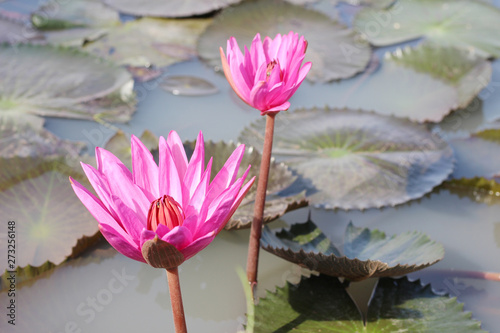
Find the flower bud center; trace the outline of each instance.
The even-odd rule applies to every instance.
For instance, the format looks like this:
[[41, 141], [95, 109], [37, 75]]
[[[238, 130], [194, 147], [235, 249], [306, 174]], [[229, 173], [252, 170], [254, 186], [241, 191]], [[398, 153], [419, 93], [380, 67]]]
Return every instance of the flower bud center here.
[[[275, 66], [279, 64], [278, 63], [276, 60], [273, 60], [269, 63], [268, 63], [266, 71], [266, 81], [268, 81], [271, 74]], [[282, 81], [283, 77], [283, 72], [280, 68], [280, 78]]]
[[147, 230], [157, 231], [158, 225], [162, 224], [166, 226], [170, 229], [172, 229], [177, 226], [181, 226], [185, 218], [182, 208], [173, 198], [167, 195], [164, 195], [158, 199], [154, 200], [151, 204], [148, 212], [147, 223]]

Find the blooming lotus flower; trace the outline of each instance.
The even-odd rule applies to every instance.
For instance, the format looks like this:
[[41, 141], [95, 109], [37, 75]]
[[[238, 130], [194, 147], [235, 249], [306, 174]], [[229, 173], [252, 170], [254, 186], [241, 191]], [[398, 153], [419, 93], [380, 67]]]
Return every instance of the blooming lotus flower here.
[[249, 105], [261, 111], [261, 115], [275, 113], [289, 109], [290, 105], [288, 101], [302, 83], [311, 67], [311, 63], [307, 62], [301, 67], [307, 46], [307, 41], [291, 31], [288, 35], [277, 34], [274, 40], [267, 36], [262, 43], [259, 32], [255, 37], [249, 51], [245, 45], [245, 54], [243, 55], [235, 38], [231, 37], [227, 42], [227, 59], [222, 48], [220, 50], [223, 70], [228, 82], [239, 97]]
[[[127, 257], [150, 264], [155, 267], [172, 268], [193, 256], [208, 245], [226, 224], [253, 183], [254, 178], [244, 185], [244, 181], [248, 173], [249, 167], [241, 178], [236, 178], [244, 151], [244, 145], [240, 145], [232, 154], [211, 183], [210, 181], [212, 158], [205, 169], [204, 161], [204, 140], [200, 131], [192, 157], [188, 162], [182, 142], [176, 132], [172, 131], [166, 140], [161, 136], [159, 143], [159, 167], [155, 162], [151, 153], [136, 136], [131, 136], [132, 173], [120, 160], [107, 150], [96, 147], [97, 170], [88, 164], [82, 163], [83, 169], [99, 198], [95, 196], [75, 180], [70, 178], [72, 186], [77, 196], [98, 221], [101, 232], [112, 246]], [[165, 265], [165, 260], [170, 263]]]

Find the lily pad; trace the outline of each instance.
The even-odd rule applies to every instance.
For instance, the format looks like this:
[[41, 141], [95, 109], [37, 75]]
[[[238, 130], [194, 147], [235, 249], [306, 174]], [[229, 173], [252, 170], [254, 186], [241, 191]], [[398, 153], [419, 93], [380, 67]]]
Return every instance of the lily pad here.
[[61, 3], [61, 1], [56, 0], [52, 0], [42, 5], [37, 11], [32, 14], [31, 19], [33, 25], [39, 29], [44, 31], [44, 35], [49, 44], [55, 45], [76, 47], [80, 47], [88, 42], [97, 40], [107, 33], [107, 28], [121, 24], [118, 12], [104, 5], [98, 0], [74, 0]]
[[452, 179], [447, 181], [442, 184], [442, 188], [448, 189], [452, 193], [457, 195], [460, 197], [467, 197], [474, 201], [489, 204], [496, 204], [500, 203], [500, 184], [494, 179], [488, 179], [480, 177], [470, 178]]
[[297, 286], [289, 283], [283, 288], [277, 288], [275, 293], [268, 292], [266, 297], [260, 300], [255, 309], [255, 333], [264, 332], [320, 332], [324, 333], [343, 332], [474, 332], [483, 332], [479, 322], [471, 318], [471, 312], [463, 312], [463, 305], [457, 302], [455, 298], [438, 295], [432, 292], [430, 285], [422, 286], [419, 281], [409, 282], [406, 278], [398, 279], [382, 278], [379, 282], [369, 306], [367, 324], [363, 325], [363, 319], [341, 283], [336, 278], [322, 275], [303, 279]]
[[177, 62], [187, 60], [196, 56], [195, 45], [197, 39], [199, 35], [211, 21], [211, 19], [194, 19], [174, 20], [146, 18], [128, 22], [124, 24], [108, 30], [108, 34], [102, 38], [85, 46], [84, 50], [96, 54], [101, 57], [110, 59], [120, 64], [149, 67], [153, 65], [160, 67], [167, 66]]
[[452, 46], [470, 50], [485, 57], [493, 56], [500, 57], [500, 44], [498, 38], [498, 31], [500, 31], [500, 10], [496, 7], [481, 1], [457, 0], [403, 0], [395, 3], [395, 5], [385, 10], [366, 8], [359, 12], [354, 21], [354, 27], [367, 38], [370, 43], [377, 46], [383, 46], [402, 42], [422, 37], [436, 44], [443, 46]]
[[[297, 192], [292, 186], [296, 178], [284, 164], [272, 162], [269, 177], [266, 204], [264, 212], [264, 223], [268, 223], [285, 214], [286, 212], [306, 206], [305, 194], [299, 190]], [[253, 219], [253, 211], [256, 192], [256, 186], [252, 186], [231, 219], [227, 224], [225, 228], [228, 230], [249, 228]], [[213, 178], [216, 174], [223, 166], [226, 161], [237, 146], [233, 143], [215, 142], [205, 142], [205, 166], [213, 155], [213, 160], [211, 177]], [[258, 177], [261, 158], [261, 154], [251, 147], [247, 147], [240, 166], [238, 176], [239, 178], [250, 164], [252, 166], [246, 179], [256, 176], [258, 182]], [[188, 158], [194, 149], [194, 142], [187, 142], [185, 145]], [[282, 194], [285, 190], [287, 190], [287, 194]]]
[[458, 106], [463, 108], [467, 106], [478, 93], [487, 85], [491, 78], [492, 74], [492, 68], [490, 62], [467, 50], [463, 50], [450, 47], [444, 47], [425, 43], [413, 48], [406, 48], [387, 55], [387, 59], [406, 68], [409, 68], [419, 73], [424, 73], [455, 87], [458, 93]]
[[[323, 208], [362, 209], [400, 204], [409, 200], [419, 198], [446, 179], [453, 169], [453, 152], [447, 143], [428, 131], [425, 127], [406, 120], [359, 111], [311, 108], [298, 110], [280, 119], [275, 128], [273, 154], [283, 161], [309, 182], [307, 195], [310, 203]], [[244, 130], [240, 136], [240, 141], [261, 148], [264, 136], [264, 119], [260, 119]]]
[[214, 94], [218, 92], [218, 88], [212, 83], [204, 79], [192, 76], [167, 76], [163, 81], [160, 86], [165, 90], [175, 95], [194, 96], [198, 96], [209, 95]]
[[358, 86], [353, 87], [353, 92], [347, 93], [341, 105], [345, 105], [351, 108], [359, 108], [376, 111], [378, 113], [408, 118], [415, 121], [422, 122], [430, 121], [439, 122], [452, 110], [462, 107], [466, 107], [481, 90], [488, 84], [492, 74], [491, 64], [484, 59], [468, 52], [453, 48], [446, 48], [425, 43], [412, 48], [399, 49], [392, 53], [387, 53], [383, 62], [377, 71]]
[[44, 39], [43, 35], [39, 32], [27, 24], [23, 22], [9, 18], [4, 17], [0, 11], [0, 43], [7, 43], [12, 44], [32, 42], [36, 41], [40, 41]]
[[30, 170], [35, 170], [42, 164], [51, 159], [60, 159], [63, 155], [68, 160], [75, 158], [79, 155], [86, 145], [81, 142], [72, 142], [60, 139], [51, 133], [44, 129], [34, 128], [26, 124], [21, 125], [0, 119], [0, 171], [0, 191], [10, 186], [11, 184], [29, 177]]
[[369, 45], [359, 37], [356, 33], [337, 22], [333, 21], [326, 15], [313, 10], [283, 2], [269, 1], [248, 2], [223, 10], [201, 36], [198, 43], [198, 52], [201, 58], [206, 61], [212, 66], [220, 66], [220, 56], [218, 46], [226, 47], [227, 41], [231, 36], [235, 36], [241, 49], [245, 45], [250, 46], [256, 33], [260, 33], [262, 37], [267, 36], [274, 38], [277, 33], [285, 34], [291, 31], [304, 35], [309, 44], [304, 61], [311, 61], [313, 66], [307, 76], [308, 80], [323, 82], [350, 77], [364, 70], [370, 58], [371, 52]]
[[120, 12], [136, 16], [165, 17], [173, 18], [178, 17], [185, 17], [204, 14], [223, 8], [241, 1], [242, 0], [181, 0], [161, 1], [161, 2], [154, 0], [104, 0], [102, 1], [111, 7], [115, 8]]
[[[109, 139], [104, 148], [110, 151], [117, 157], [132, 171], [131, 150], [131, 145], [130, 136], [126, 135], [123, 131], [119, 131]], [[139, 138], [142, 143], [151, 151], [158, 148], [158, 138], [153, 133], [146, 129]]]
[[283, 230], [275, 235], [268, 227], [264, 227], [261, 244], [264, 249], [284, 259], [327, 275], [345, 278], [352, 281], [360, 281], [372, 277], [401, 276], [424, 268], [434, 264], [444, 258], [444, 249], [442, 245], [431, 240], [424, 234], [417, 232], [409, 232], [387, 238], [384, 232], [376, 230], [371, 231], [366, 228], [356, 228], [350, 222], [345, 232], [343, 250], [338, 250], [315, 224], [309, 219], [306, 223], [293, 225], [289, 231]]
[[454, 179], [479, 177], [492, 178], [500, 172], [500, 142], [491, 139], [500, 133], [500, 129], [494, 129], [474, 135], [472, 135], [468, 138], [461, 138], [453, 139], [449, 141], [454, 151], [457, 162], [457, 164], [452, 176]]
[[344, 2], [355, 6], [366, 6], [379, 9], [384, 9], [388, 7], [393, 4], [396, 0], [340, 0], [340, 2]]
[[[37, 162], [38, 166], [21, 177], [0, 182], [0, 209], [5, 219], [16, 222], [16, 243], [22, 245], [22, 251], [16, 252], [16, 265], [23, 267], [28, 265], [39, 266], [48, 261], [57, 265], [71, 255], [78, 240], [85, 236], [90, 237], [98, 233], [98, 224], [88, 211], [74, 194], [69, 184], [68, 177], [70, 176], [85, 182], [85, 178], [81, 172], [76, 172], [73, 167], [62, 159], [51, 159], [45, 162]], [[15, 159], [9, 161], [12, 167], [24, 167], [16, 164], [26, 161]], [[0, 251], [7, 254], [7, 243], [3, 241], [0, 245]], [[5, 271], [7, 263], [5, 260], [0, 266], [0, 271]]]
[[102, 27], [116, 25], [120, 23], [119, 13], [103, 4], [98, 0], [78, 0], [66, 1], [50, 0], [42, 5], [39, 9], [32, 14], [31, 19], [34, 26], [41, 30], [52, 30], [87, 27]]
[[[5, 44], [0, 46], [0, 117], [14, 119], [25, 114], [32, 116], [49, 116], [88, 119], [105, 115], [108, 120], [121, 121], [129, 120], [134, 108], [129, 105], [134, 104], [133, 85], [133, 80], [130, 74], [125, 70], [102, 60], [76, 50], [47, 46], [17, 45], [15, 49]], [[109, 97], [113, 100], [113, 108], [103, 109], [93, 104], [101, 104], [96, 99], [105, 100]], [[117, 103], [121, 105], [126, 105], [124, 109], [115, 107]]]

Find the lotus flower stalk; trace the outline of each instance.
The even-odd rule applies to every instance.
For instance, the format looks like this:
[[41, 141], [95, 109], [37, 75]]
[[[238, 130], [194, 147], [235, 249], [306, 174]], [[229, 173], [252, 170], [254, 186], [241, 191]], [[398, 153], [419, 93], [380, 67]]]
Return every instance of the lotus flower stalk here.
[[275, 117], [280, 111], [286, 111], [290, 106], [289, 100], [304, 80], [312, 65], [309, 61], [302, 65], [307, 47], [307, 41], [291, 31], [285, 35], [277, 34], [275, 38], [266, 37], [263, 42], [258, 32], [253, 40], [249, 51], [245, 45], [245, 54], [242, 53], [235, 38], [231, 37], [227, 42], [226, 56], [221, 46], [220, 50], [221, 60], [224, 73], [230, 85], [238, 96], [247, 104], [259, 110], [261, 115], [267, 115], [265, 137], [254, 209], [254, 215], [251, 228], [247, 265], [247, 277], [254, 290], [257, 280], [258, 261], [264, 209], [272, 147]]
[[244, 145], [239, 145], [210, 183], [212, 158], [205, 169], [204, 140], [200, 131], [191, 159], [188, 161], [182, 142], [176, 132], [172, 131], [166, 140], [161, 136], [159, 143], [159, 165], [155, 162], [151, 153], [138, 138], [132, 135], [131, 146], [133, 173], [112, 153], [100, 148], [96, 148], [97, 169], [82, 162], [82, 167], [96, 193], [98, 198], [75, 180], [70, 177], [71, 184], [77, 196], [99, 223], [99, 228], [103, 235], [116, 250], [129, 258], [146, 263], [154, 267], [166, 269], [172, 304], [176, 333], [187, 333], [179, 281], [178, 266], [208, 246], [229, 220], [253, 183], [255, 178], [244, 184], [250, 165], [242, 177], [236, 178], [244, 151]]

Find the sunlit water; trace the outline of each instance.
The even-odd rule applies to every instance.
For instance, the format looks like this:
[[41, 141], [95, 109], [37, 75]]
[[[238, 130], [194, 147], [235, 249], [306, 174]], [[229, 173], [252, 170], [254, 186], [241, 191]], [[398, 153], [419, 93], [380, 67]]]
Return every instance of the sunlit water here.
[[[165, 273], [129, 259], [102, 245], [103, 249], [94, 250], [81, 259], [71, 260], [36, 280], [18, 288], [18, 318], [16, 327], [9, 326], [9, 332], [122, 332], [158, 330], [171, 333], [173, 325]], [[427, 233], [431, 238], [444, 244], [446, 253], [443, 261], [421, 272], [411, 274], [411, 278], [421, 278], [425, 283], [432, 281], [433, 288], [456, 296], [482, 325], [484, 329], [494, 332], [500, 324], [500, 283], [476, 279], [456, 278], [452, 273], [444, 274], [442, 270], [500, 271], [500, 205], [487, 205], [443, 191], [398, 207], [363, 211], [328, 211], [312, 209], [312, 218], [333, 241], [341, 243], [347, 222], [352, 221], [355, 226], [377, 228], [391, 234], [415, 230]], [[217, 95], [194, 97], [175, 96], [165, 92], [159, 87], [160, 79], [137, 85], [136, 91], [140, 102], [137, 111], [129, 124], [117, 126], [130, 134], [140, 135], [146, 128], [158, 135], [167, 135], [170, 130], [176, 130], [184, 140], [194, 140], [200, 129], [208, 140], [237, 140], [240, 131], [252, 121], [260, 117], [259, 113], [238, 100], [223, 77], [194, 59], [193, 61], [171, 66], [164, 75], [193, 75], [206, 79], [216, 85], [220, 91]], [[180, 267], [181, 283], [189, 330], [193, 332], [237, 332], [245, 321], [245, 299], [242, 286], [236, 272], [238, 267], [245, 268], [248, 231], [223, 231], [208, 248]], [[456, 112], [444, 119], [442, 128], [434, 129], [447, 139], [465, 136], [479, 129], [490, 127], [489, 123], [500, 118], [500, 62], [495, 60], [492, 83], [480, 94], [483, 106], [472, 111]], [[364, 78], [360, 75], [351, 79], [329, 84], [311, 84], [306, 81], [291, 100], [293, 108], [330, 105], [342, 108], [346, 92], [355, 93], [356, 83]], [[95, 146], [102, 146], [114, 134], [114, 130], [93, 122], [51, 118], [46, 121], [46, 128], [62, 138], [88, 142], [90, 154]], [[264, 296], [266, 289], [272, 290], [277, 286], [283, 286], [286, 280], [297, 282], [303, 270], [267, 253], [262, 251], [259, 275], [259, 296]], [[306, 208], [285, 215], [286, 223], [304, 222], [310, 209]], [[468, 162], [459, 164], [464, 174], [473, 175], [477, 164]], [[378, 57], [393, 47], [375, 51]], [[5, 304], [6, 294], [0, 293], [0, 304]], [[286, 112], [276, 118], [286, 117]], [[378, 96], [372, 96], [375, 104]]]

